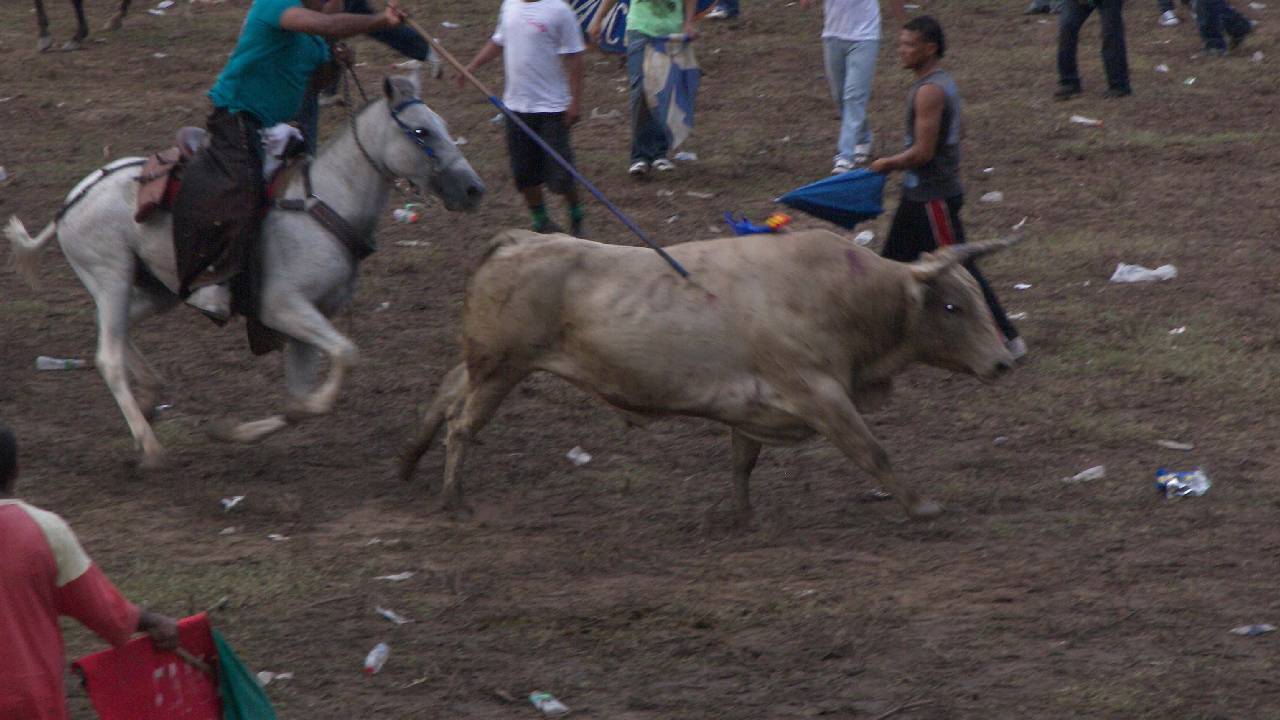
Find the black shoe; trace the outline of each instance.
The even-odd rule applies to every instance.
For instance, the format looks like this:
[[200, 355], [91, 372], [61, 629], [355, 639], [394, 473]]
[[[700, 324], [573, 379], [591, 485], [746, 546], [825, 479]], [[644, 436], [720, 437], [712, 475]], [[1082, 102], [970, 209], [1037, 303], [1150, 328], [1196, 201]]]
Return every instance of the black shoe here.
[[1050, 6], [1046, 4], [1040, 4], [1036, 2], [1032, 2], [1030, 6], [1024, 11], [1023, 15], [1046, 14], [1051, 12]]
[[575, 220], [571, 219], [571, 227], [570, 234], [575, 237], [580, 238], [586, 238], [585, 229], [585, 225], [582, 219]]
[[1130, 89], [1120, 88], [1109, 88], [1104, 94], [1104, 98], [1121, 98], [1130, 96], [1132, 93]]
[[1216, 47], [1210, 47], [1205, 49], [1205, 55], [1212, 57], [1225, 57], [1228, 52], [1226, 48]]
[[1066, 100], [1081, 94], [1082, 90], [1079, 86], [1065, 85], [1060, 85], [1053, 95], [1054, 99], [1059, 101]]
[[1231, 36], [1229, 43], [1229, 48], [1233, 50], [1237, 49], [1243, 42], [1246, 37], [1254, 31], [1255, 27], [1255, 22], [1251, 20], [1248, 28], [1244, 33], [1237, 36]]
[[564, 232], [562, 228], [552, 220], [548, 219], [545, 223], [537, 223], [533, 224], [532, 229], [534, 232], [548, 234], [562, 233]]

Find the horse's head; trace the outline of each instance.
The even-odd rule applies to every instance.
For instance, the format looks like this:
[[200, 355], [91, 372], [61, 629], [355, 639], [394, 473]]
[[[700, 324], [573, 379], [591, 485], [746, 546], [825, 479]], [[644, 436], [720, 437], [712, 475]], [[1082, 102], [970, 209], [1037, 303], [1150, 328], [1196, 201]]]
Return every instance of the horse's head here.
[[429, 108], [420, 97], [417, 76], [409, 77], [389, 77], [383, 82], [391, 127], [382, 149], [382, 163], [390, 173], [408, 180], [421, 189], [429, 189], [441, 199], [448, 210], [475, 210], [486, 190], [483, 183], [453, 141], [442, 118]]

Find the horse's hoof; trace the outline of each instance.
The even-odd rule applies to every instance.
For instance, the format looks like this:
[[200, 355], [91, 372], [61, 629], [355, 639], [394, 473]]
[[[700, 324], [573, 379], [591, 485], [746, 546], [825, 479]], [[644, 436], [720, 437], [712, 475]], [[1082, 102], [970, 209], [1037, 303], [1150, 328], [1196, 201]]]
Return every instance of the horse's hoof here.
[[138, 466], [139, 470], [146, 472], [153, 472], [164, 467], [163, 451], [156, 450], [151, 452], [144, 452]]
[[37, 46], [37, 52], [43, 52], [48, 51], [52, 46], [54, 41], [52, 36], [48, 35], [43, 35], [38, 37]]
[[941, 505], [934, 500], [925, 498], [918, 501], [907, 510], [909, 516], [915, 520], [930, 520], [936, 518], [941, 515], [943, 510]]
[[463, 500], [446, 495], [434, 503], [432, 509], [433, 513], [442, 514], [456, 522], [465, 523], [470, 522], [475, 514], [473, 508]]
[[120, 13], [116, 13], [104, 24], [102, 29], [105, 31], [114, 31], [120, 29], [122, 26], [124, 15]]
[[72, 39], [63, 44], [61, 48], [62, 51], [67, 52], [80, 50], [82, 47], [80, 40]]

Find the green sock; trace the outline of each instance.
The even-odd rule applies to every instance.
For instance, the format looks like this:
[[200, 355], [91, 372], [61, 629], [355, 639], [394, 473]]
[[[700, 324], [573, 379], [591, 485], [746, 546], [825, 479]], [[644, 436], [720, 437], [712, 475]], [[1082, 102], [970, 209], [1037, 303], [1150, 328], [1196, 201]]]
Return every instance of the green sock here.
[[571, 222], [576, 223], [582, 221], [585, 216], [585, 209], [582, 203], [573, 204], [569, 209], [569, 215]]
[[539, 232], [545, 229], [549, 221], [549, 217], [544, 203], [540, 205], [530, 207], [530, 211], [532, 219], [533, 230]]

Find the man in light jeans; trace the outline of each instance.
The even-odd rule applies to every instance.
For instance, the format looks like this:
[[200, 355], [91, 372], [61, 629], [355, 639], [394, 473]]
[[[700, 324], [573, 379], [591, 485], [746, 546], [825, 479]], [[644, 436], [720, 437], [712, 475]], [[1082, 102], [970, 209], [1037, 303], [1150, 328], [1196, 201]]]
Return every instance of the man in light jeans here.
[[[871, 153], [873, 137], [867, 117], [867, 108], [879, 50], [881, 15], [878, 0], [825, 0], [823, 37], [826, 71], [833, 100], [841, 109], [841, 125], [832, 174], [843, 173], [865, 164]], [[904, 0], [891, 0], [898, 23], [905, 22]], [[801, 7], [808, 8], [813, 4], [813, 0], [800, 0]]]

